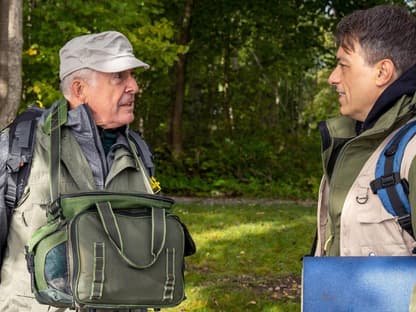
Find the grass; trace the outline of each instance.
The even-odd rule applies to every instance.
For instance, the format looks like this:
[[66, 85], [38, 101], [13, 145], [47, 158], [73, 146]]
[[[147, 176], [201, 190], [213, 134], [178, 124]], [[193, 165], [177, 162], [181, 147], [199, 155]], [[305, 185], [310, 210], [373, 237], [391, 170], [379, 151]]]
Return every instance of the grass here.
[[186, 283], [187, 300], [177, 307], [168, 311], [255, 311], [300, 311], [300, 278], [302, 265], [301, 257], [309, 252], [315, 231], [315, 208], [292, 205], [221, 205], [177, 204], [174, 211], [188, 227], [197, 245], [197, 254], [187, 258]]

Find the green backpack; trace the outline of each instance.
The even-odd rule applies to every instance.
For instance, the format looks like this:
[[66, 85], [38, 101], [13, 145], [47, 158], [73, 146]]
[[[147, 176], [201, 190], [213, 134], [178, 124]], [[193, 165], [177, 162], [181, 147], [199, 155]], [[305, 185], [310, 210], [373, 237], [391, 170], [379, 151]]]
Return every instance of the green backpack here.
[[[31, 277], [32, 291], [39, 302], [57, 307], [115, 309], [160, 308], [176, 306], [184, 300], [184, 257], [195, 253], [195, 245], [187, 229], [177, 216], [169, 212], [174, 202], [170, 198], [151, 194], [114, 193], [99, 191], [70, 194], [59, 194], [60, 143], [60, 128], [64, 121], [66, 114], [65, 105], [58, 105], [52, 112], [45, 125], [51, 129], [50, 174], [52, 200], [47, 210], [48, 223], [33, 234], [26, 247], [26, 258]], [[140, 159], [135, 155], [136, 160], [140, 166]]]

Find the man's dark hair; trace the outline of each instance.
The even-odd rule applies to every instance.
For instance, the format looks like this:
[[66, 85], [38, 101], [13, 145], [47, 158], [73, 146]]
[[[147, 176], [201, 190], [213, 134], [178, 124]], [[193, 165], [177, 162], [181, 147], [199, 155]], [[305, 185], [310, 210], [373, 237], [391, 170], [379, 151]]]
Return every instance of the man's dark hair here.
[[338, 25], [335, 34], [337, 44], [347, 51], [353, 51], [355, 42], [359, 43], [365, 54], [366, 60], [371, 66], [383, 59], [390, 59], [394, 64], [399, 75], [416, 63], [416, 18], [404, 7], [396, 5], [380, 5], [369, 9], [356, 11], [342, 19]]

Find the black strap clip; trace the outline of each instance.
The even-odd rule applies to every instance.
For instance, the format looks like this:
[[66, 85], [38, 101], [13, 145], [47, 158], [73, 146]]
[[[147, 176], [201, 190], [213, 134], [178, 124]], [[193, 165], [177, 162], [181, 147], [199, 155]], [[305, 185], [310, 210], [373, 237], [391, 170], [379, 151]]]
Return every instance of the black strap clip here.
[[397, 220], [401, 227], [405, 230], [413, 237], [413, 230], [412, 226], [411, 215], [409, 214], [405, 214], [407, 215], [399, 216]]
[[392, 174], [380, 177], [370, 182], [370, 186], [373, 193], [377, 195], [378, 190], [381, 189], [387, 188], [393, 186], [402, 182], [399, 172], [394, 172]]
[[57, 199], [49, 205], [48, 210], [48, 214], [52, 219], [53, 220], [60, 218], [62, 219], [63, 217], [63, 211], [60, 205], [60, 201], [59, 198]]
[[27, 268], [30, 274], [34, 273], [34, 258], [33, 254], [30, 253], [29, 250], [28, 246], [25, 246], [25, 256], [27, 264]]

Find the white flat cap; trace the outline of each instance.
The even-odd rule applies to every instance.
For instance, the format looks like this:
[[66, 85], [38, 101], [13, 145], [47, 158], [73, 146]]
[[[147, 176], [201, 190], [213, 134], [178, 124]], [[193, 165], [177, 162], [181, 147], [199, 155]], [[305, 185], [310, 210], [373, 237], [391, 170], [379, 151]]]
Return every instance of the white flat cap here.
[[136, 58], [133, 53], [133, 49], [131, 44], [127, 38], [119, 32], [115, 31], [107, 31], [101, 33], [85, 35], [74, 38], [66, 43], [59, 51], [60, 59], [60, 73], [59, 71], [60, 80], [62, 80], [68, 75], [77, 70], [84, 68], [88, 68], [103, 72], [120, 72], [129, 69], [141, 67], [149, 68], [149, 65]]

